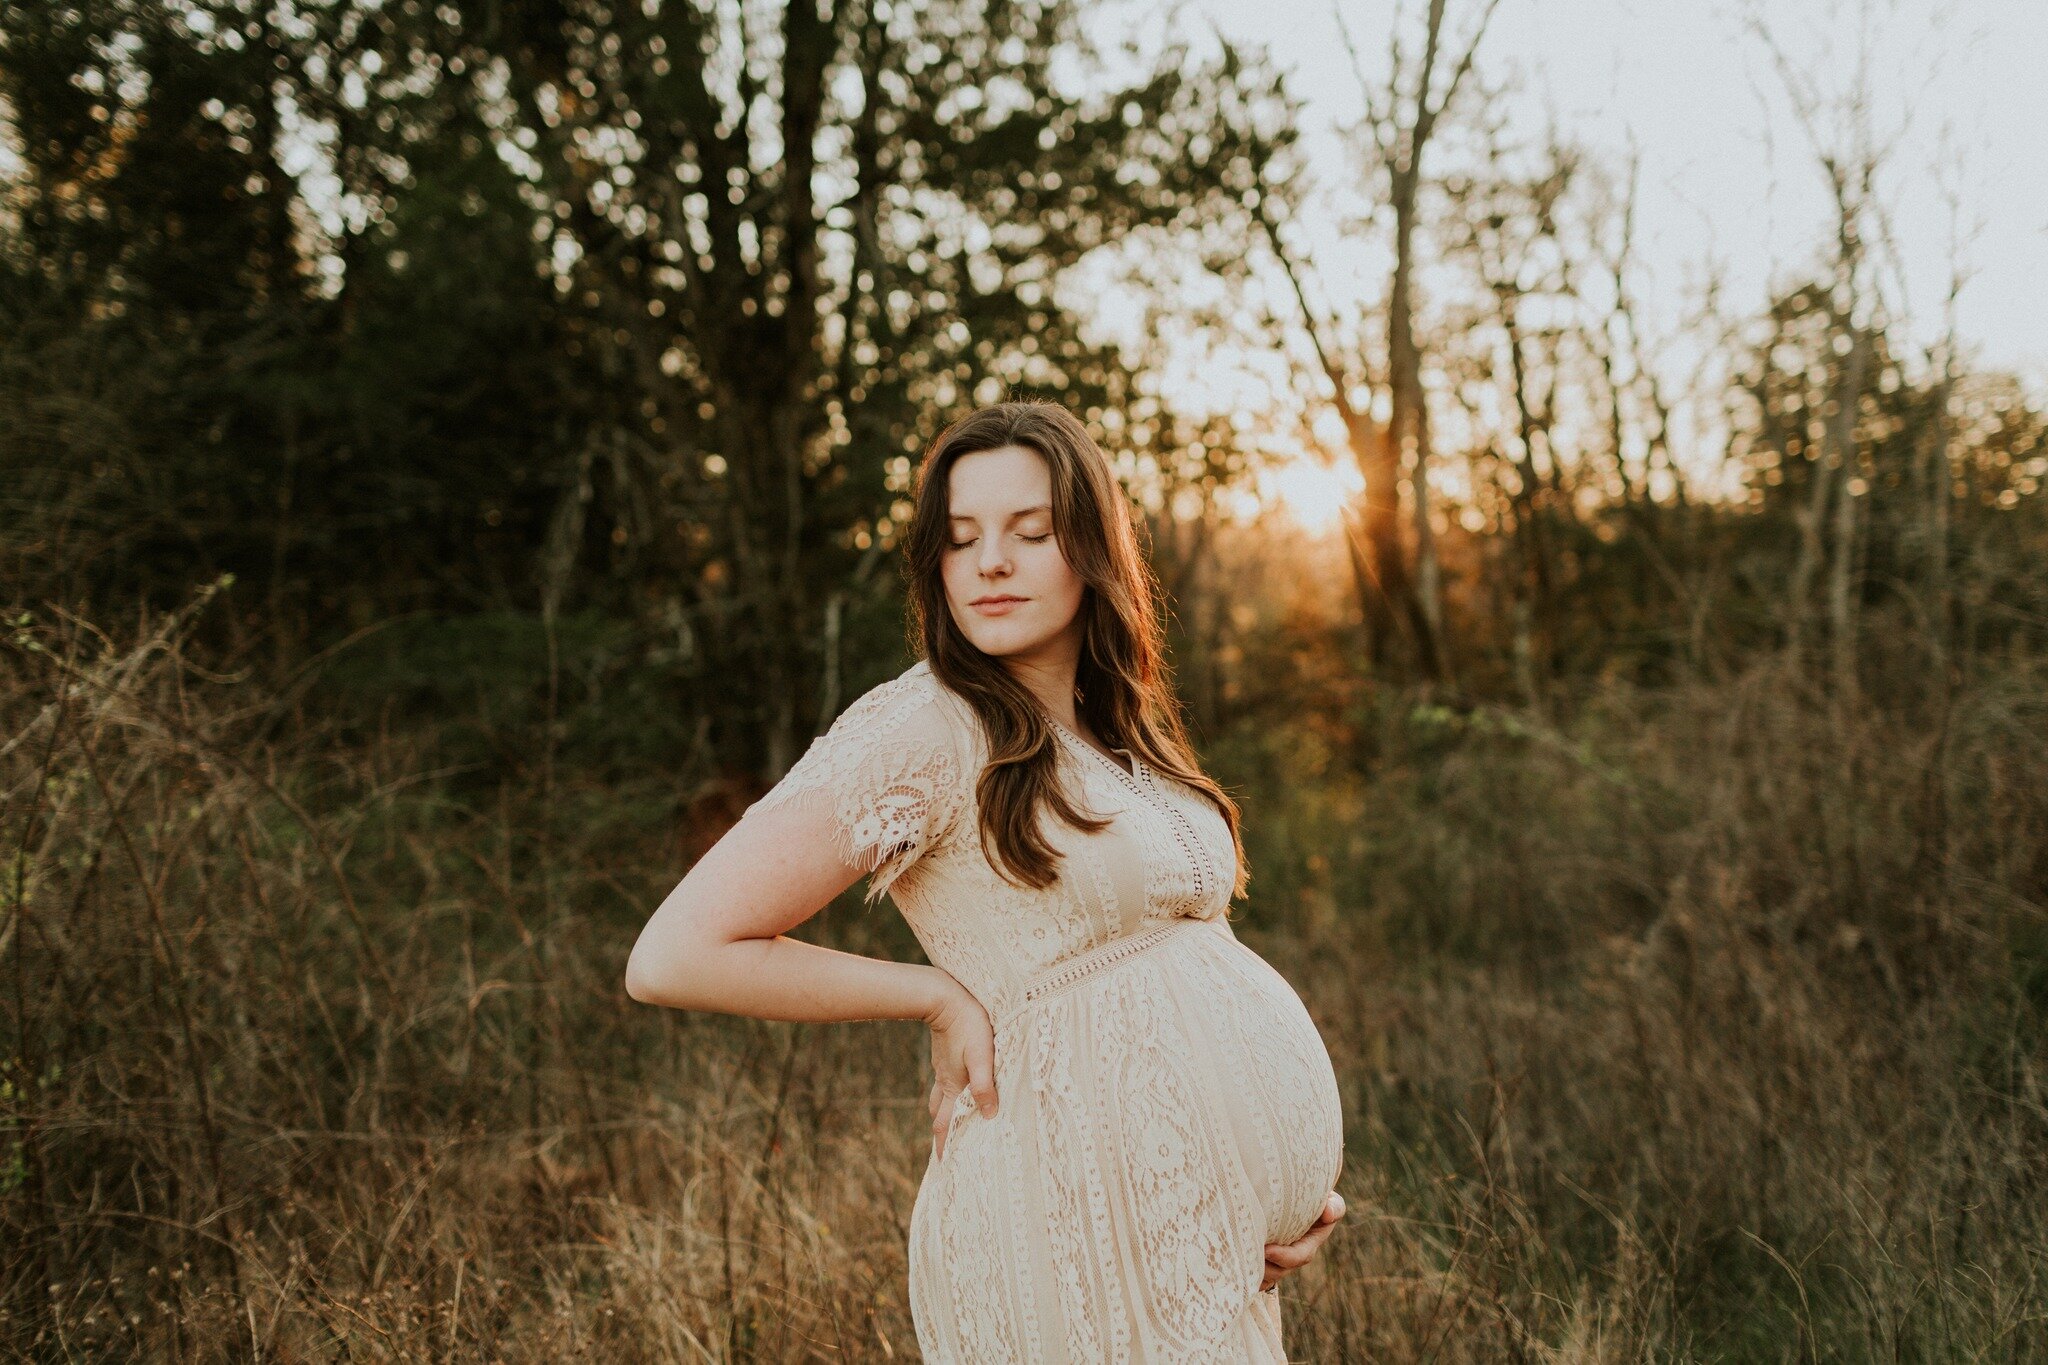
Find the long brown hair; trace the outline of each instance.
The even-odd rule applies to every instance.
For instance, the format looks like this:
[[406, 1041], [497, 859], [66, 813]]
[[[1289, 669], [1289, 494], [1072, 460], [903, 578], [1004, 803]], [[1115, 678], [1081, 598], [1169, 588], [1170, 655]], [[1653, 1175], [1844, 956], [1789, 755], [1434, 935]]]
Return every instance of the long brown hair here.
[[982, 841], [998, 874], [1041, 890], [1057, 879], [1059, 855], [1042, 836], [1035, 813], [1042, 802], [1071, 827], [1093, 834], [1111, 822], [1081, 813], [1056, 781], [1058, 740], [1038, 701], [998, 660], [973, 645], [959, 629], [946, 600], [941, 561], [950, 539], [949, 473], [963, 455], [1014, 445], [1038, 452], [1050, 469], [1055, 543], [1085, 586], [1079, 611], [1084, 628], [1076, 679], [1078, 715], [1108, 746], [1127, 748], [1152, 767], [1203, 793], [1221, 812], [1231, 833], [1237, 866], [1232, 895], [1242, 894], [1250, 872], [1241, 839], [1239, 808], [1221, 786], [1203, 772], [1188, 740], [1164, 652], [1158, 586], [1139, 546], [1130, 510], [1106, 455], [1075, 416], [1059, 402], [1020, 399], [982, 407], [952, 424], [935, 439], [920, 464], [905, 556], [911, 631], [935, 678], [970, 704], [988, 741], [989, 759], [975, 785]]

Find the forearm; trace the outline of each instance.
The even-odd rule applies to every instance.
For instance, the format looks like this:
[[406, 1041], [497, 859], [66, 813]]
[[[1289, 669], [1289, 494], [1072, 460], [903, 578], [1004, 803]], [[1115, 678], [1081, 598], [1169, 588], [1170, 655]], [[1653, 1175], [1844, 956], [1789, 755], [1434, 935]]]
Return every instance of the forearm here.
[[643, 1003], [788, 1021], [813, 1022], [930, 1018], [953, 979], [936, 967], [864, 957], [782, 936], [695, 945], [662, 961], [642, 961], [638, 953], [628, 967], [628, 992]]

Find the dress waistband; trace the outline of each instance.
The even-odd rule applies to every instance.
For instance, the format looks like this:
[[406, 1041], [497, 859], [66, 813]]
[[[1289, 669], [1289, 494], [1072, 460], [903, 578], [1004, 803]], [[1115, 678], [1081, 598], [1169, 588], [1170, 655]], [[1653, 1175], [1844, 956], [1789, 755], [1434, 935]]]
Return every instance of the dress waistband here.
[[992, 1022], [997, 1031], [1004, 1029], [1032, 1004], [1062, 992], [1125, 962], [1181, 933], [1205, 922], [1191, 917], [1179, 917], [1138, 933], [1113, 939], [1073, 956], [1054, 963], [1026, 979], [1008, 1009]]

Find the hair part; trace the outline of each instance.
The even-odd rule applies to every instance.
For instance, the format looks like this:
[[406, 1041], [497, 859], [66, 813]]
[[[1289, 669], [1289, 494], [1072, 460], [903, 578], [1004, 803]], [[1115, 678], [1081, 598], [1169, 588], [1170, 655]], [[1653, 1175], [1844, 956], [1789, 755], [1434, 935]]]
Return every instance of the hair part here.
[[1200, 766], [1188, 737], [1166, 659], [1157, 583], [1139, 544], [1129, 506], [1106, 455], [1069, 408], [1050, 400], [1013, 400], [978, 409], [950, 425], [932, 443], [920, 463], [904, 561], [912, 641], [939, 681], [967, 701], [980, 721], [990, 756], [976, 783], [979, 831], [989, 864], [1006, 880], [1041, 890], [1057, 879], [1060, 856], [1042, 836], [1037, 813], [1043, 805], [1069, 826], [1093, 834], [1111, 823], [1078, 810], [1057, 779], [1058, 738], [1035, 696], [999, 662], [970, 642], [955, 621], [947, 601], [941, 561], [950, 541], [949, 477], [952, 466], [965, 455], [1014, 445], [1037, 452], [1050, 469], [1053, 530], [1062, 555], [1085, 585], [1079, 610], [1084, 632], [1076, 679], [1076, 708], [1088, 728], [1112, 747], [1127, 748], [1152, 767], [1203, 793], [1221, 812], [1231, 833], [1237, 868], [1232, 895], [1241, 895], [1249, 877], [1237, 804]]

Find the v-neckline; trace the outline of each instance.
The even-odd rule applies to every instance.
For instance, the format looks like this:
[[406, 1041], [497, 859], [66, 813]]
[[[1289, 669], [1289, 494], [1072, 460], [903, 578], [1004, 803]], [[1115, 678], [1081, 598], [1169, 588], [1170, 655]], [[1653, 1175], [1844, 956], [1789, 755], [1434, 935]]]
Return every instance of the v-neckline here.
[[1167, 799], [1162, 787], [1145, 764], [1128, 749], [1115, 750], [1130, 758], [1133, 767], [1128, 771], [1065, 725], [1048, 715], [1048, 720], [1057, 732], [1065, 735], [1071, 743], [1087, 749], [1100, 762], [1112, 770], [1135, 797], [1170, 821], [1174, 837], [1193, 872], [1194, 885], [1192, 904], [1205, 905], [1208, 894], [1208, 876], [1204, 869], [1198, 838], [1186, 815]]
[[[1127, 769], [1041, 708], [1040, 712], [1056, 734], [1064, 736], [1069, 744], [1086, 749], [1097, 762], [1107, 767], [1145, 809], [1168, 822], [1173, 838], [1192, 876], [1192, 890], [1168, 909], [1175, 918], [1192, 909], [1197, 912], [1206, 908], [1219, 871], [1227, 878], [1229, 872], [1217, 864], [1213, 851], [1217, 839], [1212, 833], [1206, 846], [1183, 807], [1186, 790], [1180, 782], [1162, 780], [1145, 761], [1128, 748], [1113, 749], [1132, 765]], [[1140, 916], [1150, 916], [1165, 905], [1175, 879], [1153, 872], [1148, 858]], [[929, 659], [920, 659], [911, 669], [930, 673]], [[1212, 816], [1211, 825], [1220, 827], [1220, 821]]]
[[1086, 750], [1115, 771], [1128, 782], [1136, 785], [1141, 770], [1139, 760], [1128, 748], [1118, 748], [1110, 752], [1122, 754], [1130, 760], [1131, 766], [1127, 768], [1119, 764], [1100, 749], [1088, 742], [1055, 718], [1047, 716], [1052, 725], [1080, 747]]

